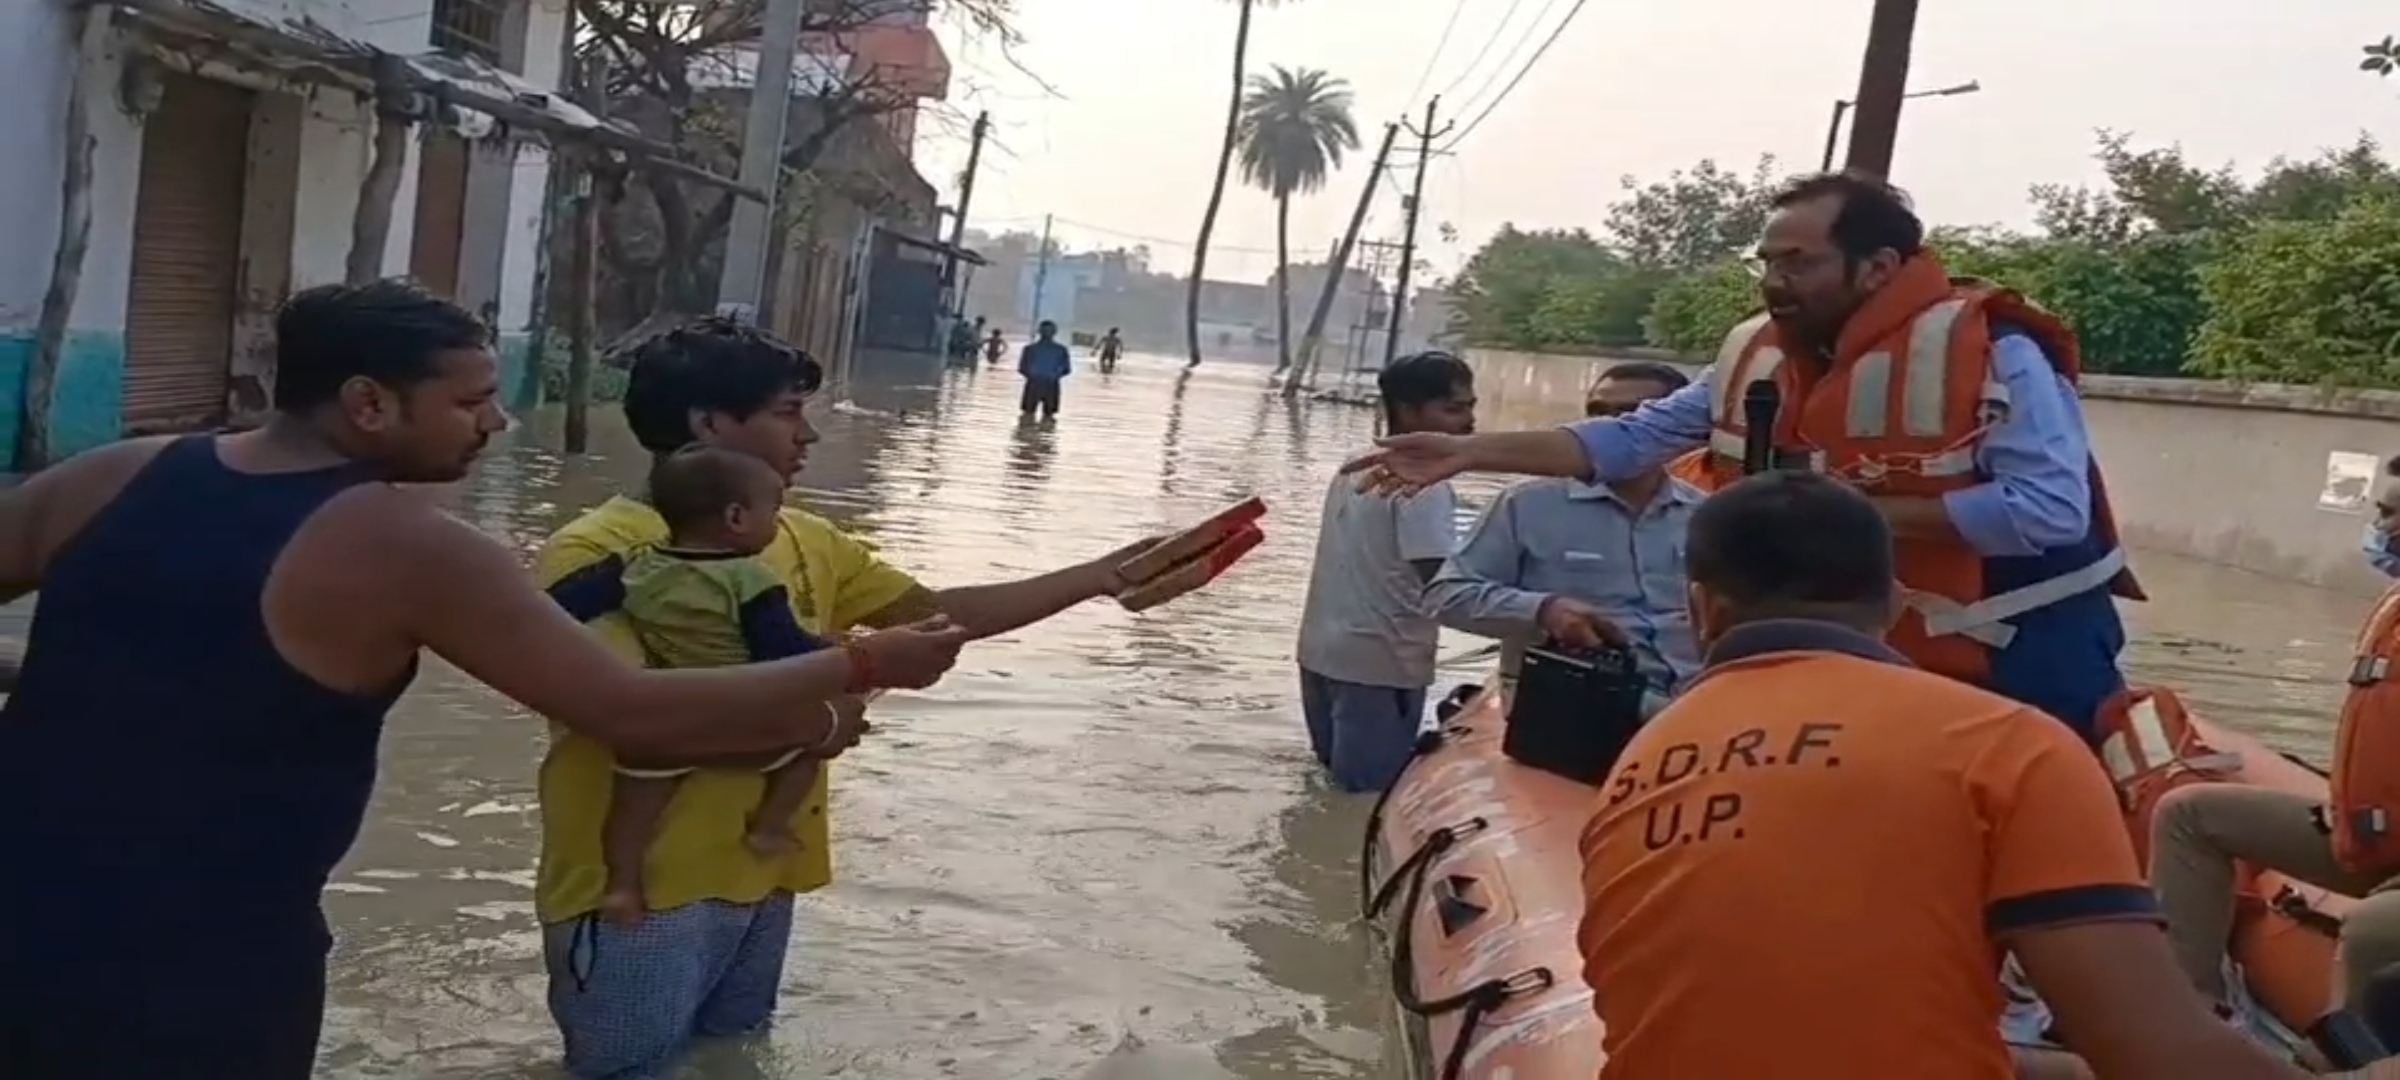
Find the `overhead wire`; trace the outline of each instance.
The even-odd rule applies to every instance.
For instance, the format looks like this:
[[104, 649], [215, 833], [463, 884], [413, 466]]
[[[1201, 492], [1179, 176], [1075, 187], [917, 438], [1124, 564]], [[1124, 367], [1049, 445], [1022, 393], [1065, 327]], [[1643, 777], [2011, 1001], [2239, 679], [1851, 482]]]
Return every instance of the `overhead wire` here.
[[1588, 0], [1574, 0], [1573, 4], [1549, 35], [1493, 98], [1436, 151], [1446, 152], [1458, 146], [1468, 137], [1502, 104], [1561, 37], [1565, 31], [1588, 4]]
[[[1508, 6], [1504, 10], [1501, 18], [1471, 60], [1436, 96], [1445, 97], [1449, 96], [1472, 75], [1490, 53], [1492, 47], [1504, 33], [1524, 0], [1509, 0]], [[1417, 96], [1413, 93], [1409, 96], [1413, 99]]]
[[1435, 49], [1426, 61], [1415, 84], [1406, 96], [1407, 100], [1416, 100], [1430, 78], [1432, 72], [1437, 67], [1465, 5], [1466, 0], [1454, 0], [1451, 10], [1442, 29], [1435, 39]]

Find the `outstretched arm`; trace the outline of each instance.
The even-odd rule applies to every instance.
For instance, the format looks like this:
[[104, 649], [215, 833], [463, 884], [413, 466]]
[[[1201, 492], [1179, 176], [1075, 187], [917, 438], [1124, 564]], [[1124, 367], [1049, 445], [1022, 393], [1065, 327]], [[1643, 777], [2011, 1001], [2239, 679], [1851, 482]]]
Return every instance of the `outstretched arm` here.
[[[428, 509], [390, 530], [391, 564], [404, 568], [393, 591], [413, 640], [531, 709], [632, 757], [677, 757], [762, 751], [826, 741], [839, 731], [822, 705], [851, 691], [859, 675], [853, 650], [830, 650], [767, 664], [688, 670], [644, 670], [623, 660], [529, 583], [512, 552], [470, 526]], [[954, 650], [964, 635], [953, 633], [935, 649]], [[906, 646], [907, 630], [892, 642]]]

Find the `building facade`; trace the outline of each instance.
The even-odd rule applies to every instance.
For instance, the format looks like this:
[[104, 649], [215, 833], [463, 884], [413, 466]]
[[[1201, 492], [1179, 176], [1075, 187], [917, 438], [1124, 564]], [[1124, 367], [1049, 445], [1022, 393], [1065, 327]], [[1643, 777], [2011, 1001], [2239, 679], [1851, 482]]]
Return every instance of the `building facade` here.
[[[557, 98], [567, 0], [157, 0], [73, 7], [64, 0], [10, 0], [0, 13], [0, 233], [13, 241], [0, 249], [0, 452], [14, 451], [27, 408], [27, 374], [42, 343], [42, 310], [58, 291], [63, 223], [89, 221], [78, 283], [55, 344], [46, 457], [64, 456], [126, 435], [207, 428], [265, 408], [273, 382], [271, 328], [274, 309], [292, 291], [349, 277], [356, 261], [376, 274], [409, 274], [482, 314], [499, 330], [506, 398], [523, 406], [539, 392], [526, 345], [533, 326], [549, 156], [531, 129], [598, 123]], [[377, 171], [377, 101], [389, 74], [427, 106], [423, 122], [410, 122], [397, 164]], [[374, 233], [361, 206], [381, 194], [390, 200], [378, 250], [355, 251], [354, 238]], [[79, 149], [69, 134], [78, 123], [89, 133]]]

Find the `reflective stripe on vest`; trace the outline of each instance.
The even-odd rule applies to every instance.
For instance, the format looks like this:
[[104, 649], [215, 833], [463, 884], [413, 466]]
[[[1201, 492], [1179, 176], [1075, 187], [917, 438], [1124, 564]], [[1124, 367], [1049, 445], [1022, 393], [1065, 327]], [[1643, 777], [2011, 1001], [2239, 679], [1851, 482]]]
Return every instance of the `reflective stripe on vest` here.
[[[1910, 438], [1931, 439], [1946, 435], [1950, 343], [1969, 300], [1953, 297], [1931, 306], [1912, 320], [1899, 364], [1902, 433]], [[1752, 339], [1766, 326], [1769, 316], [1759, 315], [1737, 326], [1724, 340], [1710, 374], [1714, 429], [1710, 439], [1710, 452], [1736, 461], [1744, 457], [1744, 438], [1730, 430], [1740, 418], [1740, 391], [1733, 384], [1738, 375], [1744, 384], [1772, 378], [1787, 357], [1778, 347], [1759, 347], [1748, 370], [1736, 370]], [[1887, 408], [1896, 360], [1890, 351], [1878, 350], [1859, 357], [1849, 368], [1844, 433], [1853, 440], [1888, 438]], [[1968, 477], [1976, 472], [1973, 443], [1919, 458], [1910, 471], [1928, 478]], [[2005, 417], [2012, 400], [2005, 385], [1987, 380], [1980, 389], [1985, 419], [1993, 423]], [[1812, 468], [1822, 469], [1822, 453], [1813, 455]]]
[[2016, 628], [2005, 624], [2006, 620], [2108, 585], [2127, 565], [2123, 548], [2113, 548], [2085, 567], [1965, 605], [1952, 598], [1918, 590], [1907, 590], [1902, 602], [1922, 617], [1928, 637], [1957, 634], [1996, 649], [2006, 649], [2013, 640]]

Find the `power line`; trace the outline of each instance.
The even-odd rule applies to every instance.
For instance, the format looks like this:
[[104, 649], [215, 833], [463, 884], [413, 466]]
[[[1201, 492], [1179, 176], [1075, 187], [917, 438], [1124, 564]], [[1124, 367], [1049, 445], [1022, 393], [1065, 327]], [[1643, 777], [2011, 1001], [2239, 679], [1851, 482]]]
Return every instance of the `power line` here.
[[1450, 13], [1441, 31], [1437, 36], [1433, 53], [1429, 56], [1420, 72], [1419, 79], [1406, 96], [1407, 100], [1415, 100], [1424, 87], [1446, 48], [1451, 33], [1455, 28], [1465, 5], [1465, 0], [1454, 0]]
[[1447, 151], [1461, 144], [1513, 91], [1559, 39], [1587, 4], [1589, 0], [1576, 0], [1564, 17], [1525, 63], [1492, 100], [1488, 103], [1451, 138], [1441, 149]]
[[[1481, 103], [1492, 88], [1508, 71], [1526, 47], [1542, 29], [1542, 25], [1557, 7], [1559, 0], [1544, 0], [1491, 71], [1484, 73], [1476, 88], [1462, 97], [1468, 104], [1461, 108], [1462, 112]], [[1495, 32], [1495, 39], [1506, 27]]]
[[[1434, 96], [1450, 96], [1458, 89], [1490, 53], [1492, 47], [1506, 30], [1524, 0], [1510, 0], [1500, 19], [1473, 58], [1450, 83]], [[1409, 98], [1414, 99], [1416, 95], [1412, 92]]]

